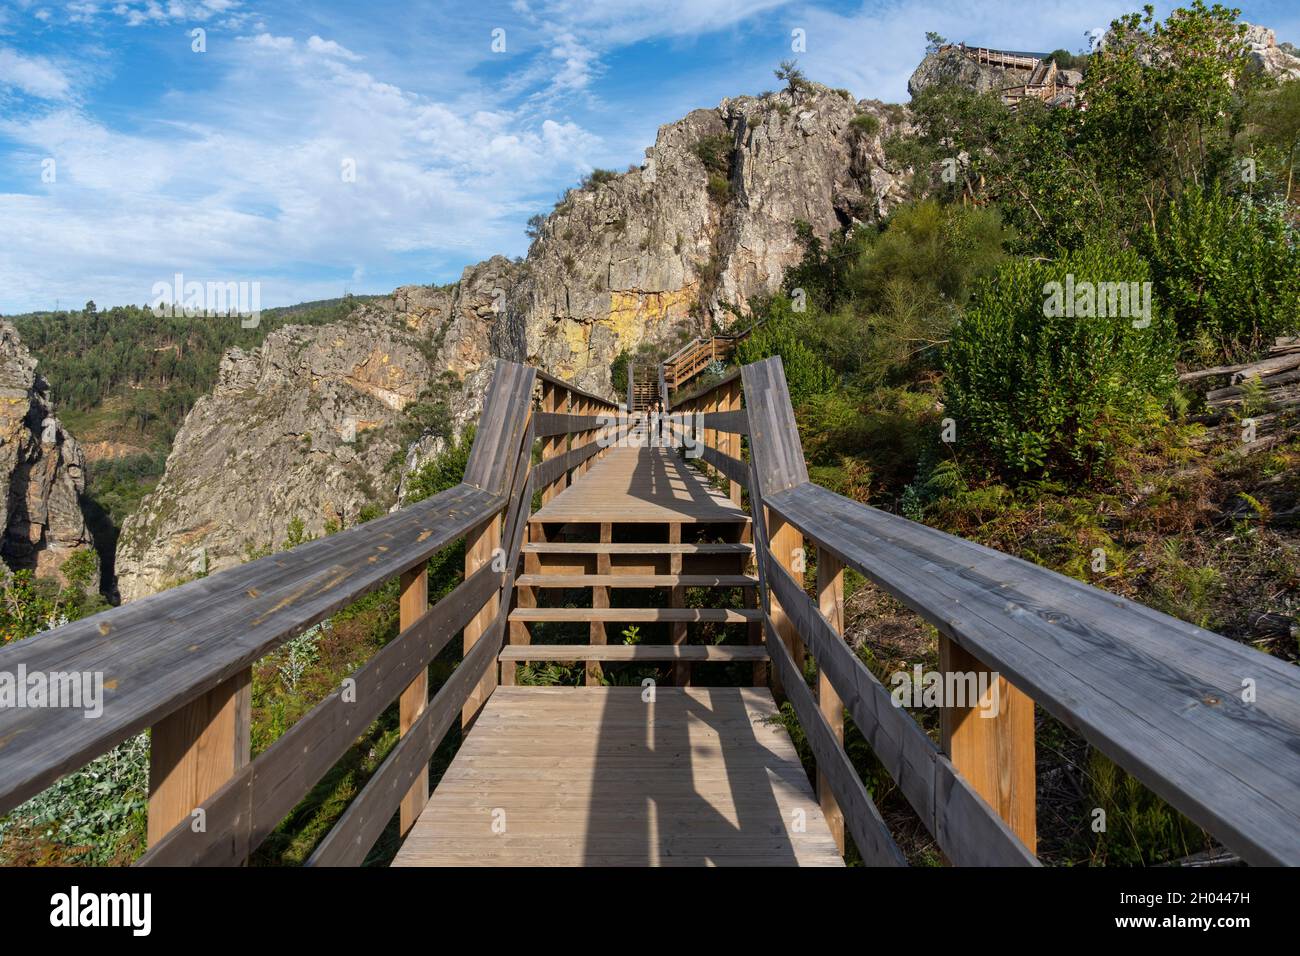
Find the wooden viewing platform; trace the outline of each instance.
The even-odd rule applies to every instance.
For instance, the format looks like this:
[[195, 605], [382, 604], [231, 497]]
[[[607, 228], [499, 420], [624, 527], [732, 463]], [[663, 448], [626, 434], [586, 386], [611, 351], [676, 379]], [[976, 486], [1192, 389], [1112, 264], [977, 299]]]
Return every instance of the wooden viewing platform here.
[[[834, 494], [809, 479], [779, 358], [752, 364], [678, 403], [667, 437], [689, 434], [703, 453], [693, 462], [664, 447], [615, 447], [614, 403], [523, 365], [499, 362], [461, 485], [383, 517], [0, 648], [0, 673], [102, 673], [106, 696], [101, 717], [87, 721], [77, 708], [0, 708], [0, 814], [140, 731], [151, 728], [147, 865], [242, 865], [386, 712], [399, 738], [313, 851], [308, 865], [361, 865], [388, 828], [402, 838], [395, 865], [842, 865], [847, 853], [872, 866], [907, 862], [844, 746], [847, 718], [950, 864], [1037, 866], [1036, 707], [1060, 721], [1248, 863], [1300, 865], [1300, 669], [1226, 638], [1016, 558]], [[270, 652], [392, 580], [399, 581], [399, 634], [257, 756], [250, 758], [251, 667]], [[901, 706], [843, 638], [845, 570], [852, 569], [937, 629], [940, 676], [988, 680], [1001, 704], [986, 718], [978, 701], [945, 701], [936, 741]], [[464, 580], [437, 603], [429, 604], [427, 562], [463, 539]], [[430, 762], [448, 734], [460, 746], [434, 787]], [[815, 769], [807, 773], [787, 731], [796, 721]]]

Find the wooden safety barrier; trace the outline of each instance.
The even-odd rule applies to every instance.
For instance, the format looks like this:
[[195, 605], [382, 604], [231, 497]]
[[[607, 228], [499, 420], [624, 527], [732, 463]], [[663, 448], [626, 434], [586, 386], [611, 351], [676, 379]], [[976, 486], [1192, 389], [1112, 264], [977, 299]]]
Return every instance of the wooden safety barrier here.
[[[820, 785], [832, 795], [864, 858], [885, 864], [900, 859], [877, 814], [845, 770], [839, 716], [845, 709], [952, 863], [966, 865], [1036, 864], [1034, 738], [1035, 701], [1250, 863], [1300, 863], [1300, 764], [1293, 747], [1300, 734], [1300, 676], [1295, 667], [1230, 640], [1033, 564], [836, 495], [809, 481], [779, 357], [742, 369], [751, 458], [749, 482], [770, 659], [817, 755]], [[843, 567], [852, 567], [935, 626], [941, 634], [941, 668], [950, 673], [996, 674], [999, 705], [993, 718], [976, 717], [974, 703], [944, 709], [942, 747], [935, 745], [844, 642], [838, 580]], [[817, 553], [817, 600], [810, 597], [788, 557], [810, 541]], [[806, 649], [818, 664], [821, 709], [803, 683], [799, 655]]]

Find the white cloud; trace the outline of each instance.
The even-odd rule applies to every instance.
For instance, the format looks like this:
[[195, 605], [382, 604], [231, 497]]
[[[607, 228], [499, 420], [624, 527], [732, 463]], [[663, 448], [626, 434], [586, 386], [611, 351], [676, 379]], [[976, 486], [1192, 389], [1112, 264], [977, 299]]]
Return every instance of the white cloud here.
[[334, 41], [327, 41], [318, 36], [314, 35], [308, 39], [308, 47], [311, 51], [322, 54], [336, 56], [351, 61], [360, 61], [361, 57]]
[[48, 60], [41, 57], [24, 56], [12, 50], [0, 48], [0, 86], [8, 87], [28, 95], [48, 100], [61, 100], [67, 98], [71, 91], [71, 82], [64, 72]]
[[[500, 109], [465, 109], [423, 97], [357, 68], [345, 48], [322, 38], [299, 41], [263, 33], [232, 44], [216, 86], [198, 93], [175, 92], [167, 100], [167, 115], [131, 133], [113, 129], [71, 103], [38, 116], [0, 116], [0, 135], [19, 145], [9, 158], [15, 170], [27, 170], [31, 184], [19, 192], [0, 194], [0, 220], [6, 223], [7, 243], [0, 244], [0, 287], [5, 311], [48, 306], [60, 296], [65, 305], [92, 295], [100, 304], [147, 301], [153, 284], [179, 270], [200, 279], [261, 281], [265, 304], [338, 293], [346, 281], [355, 291], [386, 291], [393, 275], [406, 281], [441, 279], [460, 263], [501, 251], [523, 251], [520, 223], [552, 194], [554, 181], [568, 181], [590, 166], [600, 141], [572, 120], [548, 119], [534, 122]], [[41, 159], [54, 157], [57, 181], [41, 182]], [[345, 181], [345, 163], [355, 167], [355, 182]], [[355, 289], [363, 279], [378, 287]]]

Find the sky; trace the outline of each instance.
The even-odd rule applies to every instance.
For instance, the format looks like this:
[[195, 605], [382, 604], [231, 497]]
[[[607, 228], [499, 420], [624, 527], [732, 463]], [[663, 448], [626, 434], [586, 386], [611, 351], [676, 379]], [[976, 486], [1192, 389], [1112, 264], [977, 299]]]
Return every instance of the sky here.
[[[923, 55], [927, 30], [974, 44], [1021, 50], [1084, 49], [1087, 33], [1141, 4], [1114, 0], [785, 2], [779, 0], [481, 0], [440, 4], [420, 0], [0, 0], [0, 314], [84, 305], [150, 304], [160, 282], [257, 282], [262, 308], [354, 293], [385, 293], [402, 284], [454, 282], [465, 266], [494, 254], [521, 255], [528, 250], [524, 224], [594, 167], [621, 169], [641, 161], [659, 126], [721, 99], [778, 87], [771, 70], [783, 59], [796, 57], [809, 78], [871, 98], [906, 103], [906, 80]], [[1280, 39], [1300, 43], [1300, 6], [1292, 0], [1243, 2], [1243, 19], [1275, 28]]]

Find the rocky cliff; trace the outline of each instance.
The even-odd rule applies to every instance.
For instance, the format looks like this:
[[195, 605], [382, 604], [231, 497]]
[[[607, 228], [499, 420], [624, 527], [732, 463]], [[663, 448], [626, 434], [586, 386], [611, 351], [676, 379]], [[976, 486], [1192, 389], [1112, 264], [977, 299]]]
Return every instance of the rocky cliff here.
[[[176, 438], [163, 479], [123, 528], [117, 555], [118, 586], [124, 601], [142, 596], [206, 567], [210, 572], [239, 562], [247, 553], [283, 544], [290, 520], [301, 519], [309, 534], [354, 522], [364, 506], [394, 502], [403, 476], [443, 448], [447, 436], [475, 420], [496, 357], [533, 363], [591, 390], [611, 395], [610, 365], [620, 352], [736, 321], [747, 314], [751, 297], [776, 291], [786, 268], [803, 256], [794, 222], [807, 221], [821, 237], [853, 221], [873, 221], [903, 197], [900, 172], [886, 166], [881, 142], [906, 124], [906, 111], [813, 85], [806, 90], [732, 99], [662, 127], [642, 163], [622, 174], [598, 176], [568, 194], [545, 220], [525, 260], [496, 257], [466, 269], [459, 282], [449, 287], [403, 287], [383, 301], [363, 305], [345, 322], [318, 328], [288, 328], [273, 333], [256, 353], [229, 353], [214, 392], [197, 403]], [[438, 427], [426, 428], [435, 407]]]
[[0, 499], [0, 527], [5, 531], [0, 550], [7, 565], [64, 580], [61, 569], [65, 561], [80, 550], [93, 550], [92, 537], [81, 508], [80, 496], [85, 486], [85, 459], [79, 444], [55, 417], [45, 381], [37, 374], [37, 361], [26, 349], [12, 325], [0, 320], [0, 480], [5, 487]]

